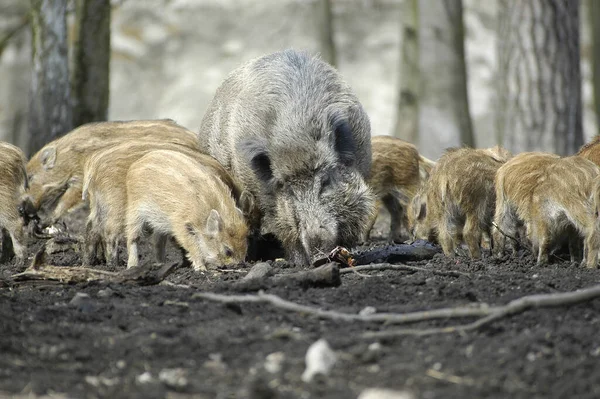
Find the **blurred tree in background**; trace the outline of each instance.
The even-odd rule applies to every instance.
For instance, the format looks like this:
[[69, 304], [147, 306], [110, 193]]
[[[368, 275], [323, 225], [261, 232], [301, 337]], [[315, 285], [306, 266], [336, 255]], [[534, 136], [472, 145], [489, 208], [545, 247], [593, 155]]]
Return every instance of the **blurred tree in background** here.
[[321, 52], [321, 57], [332, 66], [337, 67], [337, 57], [334, 36], [334, 27], [332, 7], [331, 0], [317, 0], [315, 4], [318, 9], [317, 11], [317, 15], [319, 19], [320, 33], [320, 40], [322, 49]]
[[32, 73], [29, 102], [29, 126], [30, 138], [28, 151], [30, 155], [35, 153], [46, 143], [71, 130], [73, 126], [70, 96], [70, 90], [67, 33], [67, 6], [68, 0], [31, 0], [32, 56]]
[[499, 141], [513, 152], [539, 150], [565, 155], [574, 154], [583, 143], [580, 59], [579, 0], [530, 0], [526, 1], [500, 0], [499, 31], [499, 68], [498, 85], [499, 107], [497, 115], [497, 132]]
[[414, 143], [420, 143], [421, 150], [427, 154], [440, 153], [445, 147], [465, 145], [470, 146], [475, 145], [468, 101], [464, 38], [463, 11], [462, 0], [415, 0], [408, 3], [403, 18], [403, 38], [401, 49], [400, 89], [396, 135]]
[[[600, 117], [600, 2], [596, 0], [492, 0], [483, 3], [476, 0], [303, 0], [224, 2], [199, 0], [195, 2], [172, 2], [165, 0], [114, 3], [112, 34], [110, 0], [6, 0], [0, 7], [0, 77], [6, 80], [0, 98], [0, 137], [27, 147], [29, 153], [80, 124], [112, 118], [172, 117], [193, 128], [218, 84], [231, 69], [250, 58], [288, 46], [321, 53], [322, 58], [339, 69], [355, 89], [372, 117], [374, 134], [392, 134], [416, 144], [425, 155], [435, 158], [447, 147], [461, 145], [488, 145], [495, 141], [507, 145], [512, 151], [543, 150], [572, 155], [583, 142], [582, 112], [588, 136], [597, 125], [591, 116]], [[580, 57], [580, 24], [585, 25], [585, 53]], [[109, 80], [113, 82], [112, 107], [109, 114]], [[580, 18], [582, 2], [589, 12]], [[32, 63], [31, 77], [28, 62], [30, 51]], [[30, 86], [29, 106], [25, 94]], [[29, 121], [29, 132], [25, 132], [25, 121]], [[114, 58], [110, 68], [111, 44]], [[240, 14], [246, 23], [239, 26]]]
[[400, 68], [398, 100], [398, 106], [394, 134], [397, 137], [409, 142], [414, 143], [418, 143], [418, 125], [419, 121], [418, 104], [420, 89], [419, 46], [419, 0], [407, 0], [404, 10], [401, 15], [401, 26], [402, 32], [401, 36], [400, 57]]
[[76, 0], [75, 47], [74, 52], [72, 80], [73, 108], [73, 117], [74, 127], [90, 122], [107, 120], [109, 99], [110, 42], [110, 25], [111, 7], [110, 0]]

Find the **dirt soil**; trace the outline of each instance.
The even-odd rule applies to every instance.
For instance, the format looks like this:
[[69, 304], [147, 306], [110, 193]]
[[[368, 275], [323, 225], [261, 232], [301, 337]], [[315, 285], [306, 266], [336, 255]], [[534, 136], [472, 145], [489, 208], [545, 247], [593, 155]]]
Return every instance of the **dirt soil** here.
[[[194, 293], [207, 291], [232, 294], [231, 283], [243, 277], [252, 265], [248, 264], [232, 269], [201, 275], [188, 268], [177, 269], [167, 280], [173, 285], [137, 286], [122, 284], [92, 283], [69, 285], [42, 283], [0, 288], [0, 395], [99, 398], [355, 398], [368, 387], [383, 387], [409, 392], [413, 398], [600, 398], [600, 344], [596, 330], [600, 324], [600, 299], [569, 307], [533, 310], [494, 322], [473, 332], [389, 339], [378, 342], [361, 338], [362, 332], [390, 329], [394, 326], [322, 320], [261, 304], [224, 305], [194, 297]], [[369, 305], [379, 312], [403, 312], [477, 303], [502, 304], [527, 294], [562, 292], [600, 283], [600, 270], [588, 270], [562, 260], [545, 267], [537, 267], [532, 257], [525, 253], [521, 258], [476, 261], [446, 258], [438, 254], [433, 260], [413, 263], [428, 270], [417, 272], [389, 271], [343, 274], [341, 287], [304, 289], [293, 286], [272, 286], [267, 292], [301, 304], [356, 314]], [[329, 375], [306, 383], [301, 380], [307, 347], [324, 337], [337, 354], [337, 361]], [[49, 256], [51, 263], [59, 265], [80, 265], [80, 255], [73, 250]], [[409, 327], [446, 326], [473, 319], [414, 324]], [[380, 238], [386, 226], [378, 223], [371, 246], [384, 245]], [[12, 263], [1, 265], [0, 279], [19, 271]], [[296, 269], [278, 261], [273, 263], [276, 273], [288, 273]], [[453, 270], [469, 273], [458, 277], [434, 274], [434, 270]], [[180, 253], [171, 247], [169, 261], [180, 261]], [[144, 247], [143, 261], [150, 262], [152, 258], [149, 246]], [[43, 243], [31, 241], [30, 256]], [[89, 294], [88, 299], [71, 301], [79, 293]], [[271, 359], [281, 359], [279, 367]]]

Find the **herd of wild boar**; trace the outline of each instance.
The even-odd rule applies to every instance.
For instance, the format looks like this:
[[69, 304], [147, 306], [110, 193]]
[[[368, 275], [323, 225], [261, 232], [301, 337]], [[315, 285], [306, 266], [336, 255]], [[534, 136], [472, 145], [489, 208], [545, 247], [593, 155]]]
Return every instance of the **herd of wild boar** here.
[[588, 267], [597, 267], [600, 244], [600, 137], [583, 147], [576, 156], [564, 157], [535, 151], [513, 155], [499, 146], [487, 149], [449, 148], [436, 162], [421, 156], [414, 145], [389, 136], [371, 136], [369, 118], [353, 92], [332, 67], [315, 57], [288, 49], [253, 60], [233, 71], [218, 89], [196, 134], [170, 120], [153, 120], [89, 123], [44, 146], [28, 162], [20, 149], [9, 144], [0, 144], [0, 226], [2, 230], [2, 262], [14, 255], [21, 264], [25, 258], [25, 226], [34, 225], [37, 229], [54, 225], [68, 212], [88, 203], [89, 213], [82, 242], [83, 264], [102, 262], [117, 265], [120, 245], [126, 243], [128, 268], [138, 266], [140, 240], [152, 235], [157, 262], [164, 262], [166, 243], [171, 239], [196, 271], [243, 261], [252, 245], [267, 233], [278, 239], [289, 262], [302, 265], [340, 245], [350, 247], [367, 239], [381, 204], [391, 213], [389, 240], [422, 239], [439, 242], [446, 256], [455, 256], [465, 243], [470, 258], [480, 258], [484, 247], [501, 257], [507, 248], [514, 253], [520, 244], [531, 248], [539, 263], [546, 263], [552, 251], [566, 243], [572, 261], [579, 260]]

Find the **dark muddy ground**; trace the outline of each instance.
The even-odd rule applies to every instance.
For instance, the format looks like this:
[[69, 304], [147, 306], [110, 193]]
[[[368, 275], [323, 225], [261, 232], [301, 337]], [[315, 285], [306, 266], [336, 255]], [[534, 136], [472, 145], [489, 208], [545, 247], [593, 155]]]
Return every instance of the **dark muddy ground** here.
[[[244, 268], [206, 275], [195, 274], [189, 269], [177, 269], [168, 279], [171, 283], [188, 285], [192, 288], [159, 285], [142, 287], [119, 284], [92, 283], [72, 285], [42, 284], [0, 288], [0, 391], [4, 397], [20, 393], [26, 397], [47, 394], [53, 397], [112, 398], [355, 398], [367, 387], [384, 387], [410, 392], [414, 398], [600, 398], [600, 342], [597, 331], [600, 325], [600, 299], [576, 306], [534, 310], [499, 320], [474, 332], [379, 341], [361, 339], [362, 332], [394, 328], [382, 325], [326, 321], [260, 304], [224, 305], [193, 297], [197, 291], [228, 292], [232, 282], [243, 277], [250, 264]], [[502, 261], [451, 260], [437, 255], [433, 260], [413, 263], [429, 270], [413, 273], [398, 271], [369, 272], [370, 278], [351, 273], [343, 275], [341, 287], [316, 289], [279, 286], [269, 288], [267, 292], [307, 305], [356, 314], [369, 305], [379, 312], [399, 312], [480, 303], [501, 304], [527, 294], [569, 291], [599, 283], [600, 271], [583, 269], [568, 262], [557, 262], [548, 267], [537, 267], [530, 256]], [[329, 376], [305, 384], [301, 379], [307, 347], [320, 338], [326, 338], [339, 357]], [[52, 263], [59, 265], [77, 265], [80, 256], [72, 251], [49, 256]], [[280, 370], [266, 371], [265, 360], [272, 353], [282, 361]], [[469, 276], [452, 277], [432, 273], [435, 269], [468, 272]], [[6, 277], [19, 270], [11, 264], [2, 265], [0, 277]], [[457, 323], [443, 320], [433, 323], [412, 325], [415, 329]], [[69, 304], [78, 292], [89, 294], [91, 300]], [[282, 273], [294, 270], [277, 262], [275, 270]], [[165, 378], [173, 368], [184, 378]], [[171, 250], [170, 261], [179, 261], [179, 253]], [[31, 253], [42, 244], [34, 241]]]

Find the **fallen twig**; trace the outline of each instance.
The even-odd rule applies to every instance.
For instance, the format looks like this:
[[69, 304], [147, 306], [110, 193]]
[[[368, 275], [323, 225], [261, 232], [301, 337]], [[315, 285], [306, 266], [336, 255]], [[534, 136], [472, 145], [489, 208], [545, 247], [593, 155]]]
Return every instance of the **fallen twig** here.
[[46, 249], [45, 244], [35, 255], [31, 265], [24, 272], [13, 275], [10, 279], [13, 283], [40, 281], [47, 283], [49, 281], [57, 281], [63, 283], [77, 283], [95, 281], [103, 281], [119, 283], [132, 283], [140, 285], [150, 285], [157, 284], [162, 281], [179, 265], [177, 263], [164, 266], [157, 270], [152, 269], [150, 266], [142, 266], [124, 270], [120, 272], [112, 272], [85, 267], [73, 267], [48, 265], [45, 263]]
[[480, 317], [490, 314], [486, 305], [475, 307], [463, 307], [438, 309], [400, 314], [396, 313], [379, 313], [368, 315], [345, 313], [332, 310], [325, 310], [295, 303], [272, 294], [266, 294], [261, 291], [255, 295], [229, 295], [212, 293], [208, 292], [202, 293], [194, 293], [191, 298], [199, 298], [223, 303], [227, 304], [232, 303], [267, 303], [282, 309], [312, 315], [320, 318], [332, 320], [343, 321], [377, 322], [391, 324], [404, 324], [428, 320], [461, 317]]
[[475, 381], [471, 378], [467, 377], [462, 377], [441, 372], [434, 369], [428, 369], [425, 374], [436, 379], [449, 382], [454, 384], [461, 385], [465, 385], [472, 386], [476, 385]]
[[456, 271], [447, 271], [430, 269], [413, 266], [406, 265], [402, 264], [395, 264], [383, 263], [381, 264], [372, 264], [368, 265], [356, 266], [352, 268], [346, 268], [340, 270], [340, 274], [347, 274], [353, 271], [361, 271], [384, 270], [397, 270], [415, 272], [423, 271], [432, 273], [438, 275], [457, 277], [463, 276], [470, 277], [471, 275], [467, 273]]

